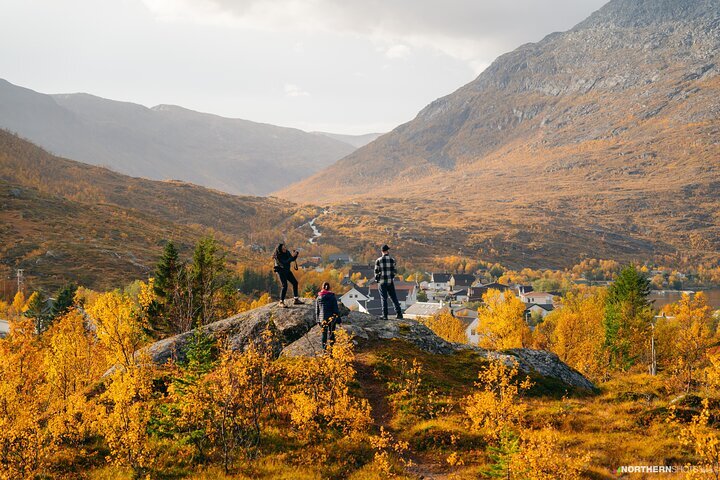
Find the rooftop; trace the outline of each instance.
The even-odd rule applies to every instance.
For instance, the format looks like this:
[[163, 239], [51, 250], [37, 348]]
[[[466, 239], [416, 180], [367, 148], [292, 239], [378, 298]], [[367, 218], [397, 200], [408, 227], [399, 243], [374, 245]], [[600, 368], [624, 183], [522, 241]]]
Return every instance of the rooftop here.
[[406, 309], [405, 315], [409, 316], [424, 317], [428, 317], [433, 315], [439, 312], [447, 306], [441, 303], [427, 302], [417, 302]]

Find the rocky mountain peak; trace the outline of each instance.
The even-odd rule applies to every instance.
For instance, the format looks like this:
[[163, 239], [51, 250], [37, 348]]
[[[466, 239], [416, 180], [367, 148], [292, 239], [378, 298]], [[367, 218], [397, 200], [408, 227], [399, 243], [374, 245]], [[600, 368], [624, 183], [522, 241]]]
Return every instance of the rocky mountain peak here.
[[671, 22], [696, 22], [703, 19], [714, 20], [720, 18], [720, 0], [612, 0], [575, 28], [577, 29], [609, 25], [623, 27], [641, 27]]

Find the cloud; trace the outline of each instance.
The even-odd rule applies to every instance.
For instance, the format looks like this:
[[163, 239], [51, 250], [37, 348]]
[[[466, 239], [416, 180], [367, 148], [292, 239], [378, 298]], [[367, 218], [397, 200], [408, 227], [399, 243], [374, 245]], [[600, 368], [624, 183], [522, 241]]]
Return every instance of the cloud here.
[[285, 95], [288, 97], [307, 97], [311, 95], [309, 93], [298, 86], [294, 84], [286, 83], [284, 86]]
[[434, 50], [465, 62], [475, 70], [483, 68], [497, 55], [517, 46], [519, 42], [536, 41], [549, 32], [569, 28], [587, 16], [589, 10], [598, 8], [608, 0], [448, 0], [441, 2], [434, 0], [365, 0], [361, 2], [334, 0], [142, 0], [159, 19], [217, 23], [270, 31], [327, 32], [338, 34], [362, 36], [379, 46], [388, 58], [401, 58], [407, 55], [411, 48], [425, 48]]
[[386, 57], [391, 59], [395, 59], [404, 58], [408, 56], [410, 52], [410, 48], [405, 45], [401, 44], [396, 44], [389, 47], [385, 52]]

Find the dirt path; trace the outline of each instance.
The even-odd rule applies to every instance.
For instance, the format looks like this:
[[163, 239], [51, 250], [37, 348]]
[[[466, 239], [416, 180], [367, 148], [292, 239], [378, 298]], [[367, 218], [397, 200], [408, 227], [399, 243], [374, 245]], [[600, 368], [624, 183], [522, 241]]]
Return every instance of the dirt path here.
[[[371, 414], [374, 423], [378, 430], [381, 426], [387, 431], [395, 435], [396, 433], [390, 425], [393, 415], [392, 404], [387, 400], [388, 390], [384, 382], [375, 376], [371, 353], [361, 353], [356, 356], [354, 365], [356, 372], [356, 378], [362, 388], [364, 395], [371, 407]], [[405, 469], [407, 474], [422, 480], [448, 480], [452, 469], [448, 465], [435, 461], [427, 456], [416, 452], [409, 451], [405, 457], [413, 461], [413, 465]]]
[[392, 407], [387, 399], [388, 392], [385, 384], [374, 375], [374, 368], [369, 355], [365, 353], [356, 355], [356, 360], [354, 366], [357, 372], [356, 379], [361, 384], [365, 397], [368, 401], [371, 407], [371, 415], [375, 424], [378, 428], [382, 427], [387, 430], [391, 430], [389, 424], [392, 418]]

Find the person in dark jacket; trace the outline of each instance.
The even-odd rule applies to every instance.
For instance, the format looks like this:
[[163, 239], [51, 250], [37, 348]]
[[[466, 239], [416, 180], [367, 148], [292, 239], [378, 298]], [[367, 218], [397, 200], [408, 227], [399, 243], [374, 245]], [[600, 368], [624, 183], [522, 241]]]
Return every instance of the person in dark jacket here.
[[336, 295], [330, 289], [330, 284], [326, 282], [322, 284], [322, 289], [318, 294], [316, 301], [315, 310], [316, 321], [322, 328], [322, 346], [324, 351], [333, 346], [335, 339], [334, 333], [336, 324], [340, 323], [340, 313]]
[[390, 249], [388, 245], [383, 245], [381, 249], [382, 255], [376, 260], [374, 269], [375, 279], [378, 284], [383, 316], [384, 321], [388, 319], [388, 296], [393, 303], [397, 319], [403, 319], [402, 310], [395, 291], [394, 279], [396, 275], [396, 264], [395, 260], [389, 253]]
[[298, 282], [292, 272], [291, 266], [298, 258], [299, 252], [295, 251], [291, 254], [283, 243], [280, 243], [273, 254], [274, 266], [274, 270], [277, 274], [282, 287], [281, 292], [279, 306], [286, 308], [285, 299], [288, 287], [288, 282], [292, 285], [295, 305], [302, 304], [298, 297]]

